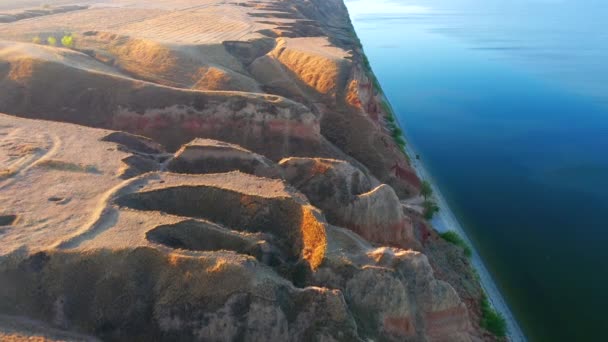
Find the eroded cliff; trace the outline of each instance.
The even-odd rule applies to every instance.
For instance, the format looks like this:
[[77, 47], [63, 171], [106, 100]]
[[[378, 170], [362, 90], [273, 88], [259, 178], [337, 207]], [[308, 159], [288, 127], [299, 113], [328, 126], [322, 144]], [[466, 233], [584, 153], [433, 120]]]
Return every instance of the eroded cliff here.
[[[57, 328], [107, 339], [352, 341], [357, 340], [467, 341], [490, 338], [477, 326], [480, 291], [471, 271], [462, 253], [442, 243], [420, 215], [404, 206], [401, 200], [418, 195], [420, 183], [402, 151], [402, 142], [391, 126], [391, 113], [365, 59], [342, 0], [279, 0], [257, 1], [181, 0], [150, 2], [120, 0], [109, 6], [103, 1], [83, 1], [78, 6], [39, 10], [15, 8], [0, 15], [0, 112], [12, 115], [0, 115], [0, 240], [0, 312], [15, 317], [28, 317]], [[54, 46], [50, 37], [72, 37], [71, 44]]]

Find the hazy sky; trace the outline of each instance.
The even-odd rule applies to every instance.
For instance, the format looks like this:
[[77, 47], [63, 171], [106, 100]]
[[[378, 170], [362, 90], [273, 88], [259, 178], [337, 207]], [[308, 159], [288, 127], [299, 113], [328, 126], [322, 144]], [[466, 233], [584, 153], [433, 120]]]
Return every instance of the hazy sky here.
[[[532, 72], [537, 73], [552, 81], [564, 82], [573, 89], [599, 98], [608, 105], [608, 28], [608, 0], [345, 0], [354, 20], [370, 18], [402, 18], [406, 20], [413, 15], [423, 15], [425, 20], [410, 21], [412, 25], [424, 22], [431, 31], [454, 38], [472, 45], [474, 48], [501, 51], [506, 58], [515, 63], [524, 63]], [[403, 43], [407, 42], [405, 35]]]
[[555, 8], [562, 8], [570, 10], [585, 10], [585, 8], [594, 8], [601, 7], [608, 8], [608, 0], [378, 0], [374, 1], [364, 0], [345, 0], [351, 12], [359, 13], [365, 11], [373, 13], [391, 13], [395, 14], [418, 13], [435, 9], [471, 10], [484, 9], [507, 9], [549, 6]]

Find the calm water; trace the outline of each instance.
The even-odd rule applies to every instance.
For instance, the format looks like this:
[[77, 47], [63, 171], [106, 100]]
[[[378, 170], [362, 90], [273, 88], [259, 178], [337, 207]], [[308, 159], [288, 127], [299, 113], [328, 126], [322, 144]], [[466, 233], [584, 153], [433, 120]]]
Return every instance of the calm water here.
[[608, 123], [608, 1], [492, 0], [478, 1], [399, 1], [355, 0], [347, 2], [357, 31], [375, 71], [400, 118], [409, 142], [417, 150], [479, 251], [528, 338], [533, 341], [608, 341]]

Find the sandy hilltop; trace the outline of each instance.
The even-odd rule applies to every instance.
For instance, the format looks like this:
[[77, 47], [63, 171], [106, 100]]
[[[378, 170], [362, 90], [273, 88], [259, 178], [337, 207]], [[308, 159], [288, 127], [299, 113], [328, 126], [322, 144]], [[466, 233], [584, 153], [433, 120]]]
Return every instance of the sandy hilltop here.
[[0, 1], [0, 113], [0, 150], [0, 340], [65, 340], [338, 341], [476, 341], [497, 339], [480, 326], [482, 290], [463, 250], [438, 237], [416, 206], [421, 184], [402, 149], [402, 137], [355, 34], [342, 0], [194, 0]]

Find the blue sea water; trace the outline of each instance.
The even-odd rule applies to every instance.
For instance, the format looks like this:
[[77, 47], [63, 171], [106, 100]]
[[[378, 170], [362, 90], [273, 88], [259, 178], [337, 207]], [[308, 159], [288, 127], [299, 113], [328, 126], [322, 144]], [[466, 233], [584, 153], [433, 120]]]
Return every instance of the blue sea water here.
[[375, 73], [398, 115], [408, 141], [419, 154], [481, 255], [527, 337], [532, 341], [608, 341], [608, 145], [608, 1], [528, 0], [418, 0], [351, 0], [346, 2], [355, 26]]

